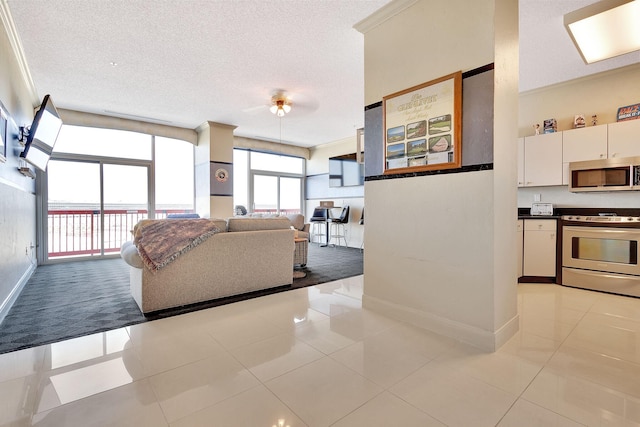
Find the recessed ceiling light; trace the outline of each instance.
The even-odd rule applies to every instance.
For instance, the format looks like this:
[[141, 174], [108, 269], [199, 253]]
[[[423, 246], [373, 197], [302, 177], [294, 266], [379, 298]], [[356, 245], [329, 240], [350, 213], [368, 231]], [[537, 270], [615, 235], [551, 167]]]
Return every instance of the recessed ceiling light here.
[[113, 61], [111, 61], [110, 64], [112, 67], [116, 67], [118, 65], [117, 62]]

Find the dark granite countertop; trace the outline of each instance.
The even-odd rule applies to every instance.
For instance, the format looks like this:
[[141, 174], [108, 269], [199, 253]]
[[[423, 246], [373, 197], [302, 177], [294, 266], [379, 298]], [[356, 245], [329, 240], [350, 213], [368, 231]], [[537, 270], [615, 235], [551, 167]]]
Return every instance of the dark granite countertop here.
[[538, 219], [542, 220], [547, 219], [560, 219], [561, 217], [557, 215], [532, 215], [529, 214], [525, 215], [518, 215], [518, 219]]
[[518, 219], [560, 219], [563, 215], [569, 215], [596, 216], [602, 213], [612, 213], [621, 216], [640, 216], [640, 209], [636, 208], [554, 208], [551, 216], [546, 215], [534, 216], [530, 214], [530, 208], [518, 208]]

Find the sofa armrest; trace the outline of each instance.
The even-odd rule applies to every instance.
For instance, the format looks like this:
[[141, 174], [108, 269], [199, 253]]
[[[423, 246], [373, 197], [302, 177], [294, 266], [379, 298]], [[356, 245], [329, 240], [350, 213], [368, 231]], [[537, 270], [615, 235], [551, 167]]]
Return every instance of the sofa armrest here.
[[136, 268], [143, 268], [143, 263], [136, 246], [130, 241], [124, 243], [121, 248], [121, 256], [124, 261], [129, 265]]
[[303, 229], [301, 231], [308, 233], [310, 232], [310, 223], [305, 223]]

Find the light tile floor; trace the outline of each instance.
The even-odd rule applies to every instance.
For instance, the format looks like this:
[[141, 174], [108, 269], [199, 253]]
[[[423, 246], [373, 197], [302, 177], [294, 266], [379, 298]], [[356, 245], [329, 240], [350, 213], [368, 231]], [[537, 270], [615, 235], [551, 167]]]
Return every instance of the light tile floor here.
[[361, 308], [362, 276], [268, 296], [26, 350], [0, 355], [0, 426], [89, 426], [93, 425], [298, 427], [303, 426], [640, 426], [640, 300], [546, 284], [520, 284], [518, 295], [520, 331], [496, 353], [487, 353], [451, 339], [393, 320]]

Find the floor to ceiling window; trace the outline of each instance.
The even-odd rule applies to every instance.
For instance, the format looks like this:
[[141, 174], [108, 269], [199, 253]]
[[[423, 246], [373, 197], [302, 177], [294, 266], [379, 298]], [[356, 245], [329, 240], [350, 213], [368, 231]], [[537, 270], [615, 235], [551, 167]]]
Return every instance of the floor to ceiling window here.
[[251, 212], [274, 214], [297, 213], [302, 212], [303, 206], [304, 173], [304, 159], [295, 157], [244, 150], [234, 149], [234, 204], [244, 206]]
[[41, 262], [64, 258], [89, 256], [94, 257], [117, 253], [123, 242], [131, 238], [130, 231], [139, 220], [147, 218], [162, 218], [171, 213], [193, 212], [194, 204], [193, 147], [189, 142], [132, 132], [73, 126], [63, 126], [45, 177], [43, 199], [41, 240], [46, 242], [46, 252], [40, 252]]

